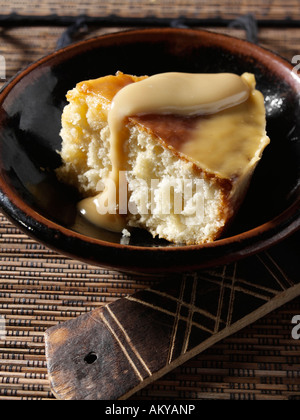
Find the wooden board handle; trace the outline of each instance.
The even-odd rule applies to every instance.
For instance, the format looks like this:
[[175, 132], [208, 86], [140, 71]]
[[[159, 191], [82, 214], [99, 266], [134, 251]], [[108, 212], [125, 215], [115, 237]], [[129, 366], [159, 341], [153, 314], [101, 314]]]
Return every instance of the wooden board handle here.
[[300, 294], [300, 280], [298, 274], [298, 257], [299, 235], [297, 234], [269, 251], [232, 264], [195, 274], [187, 274], [182, 277], [163, 282], [157, 286], [143, 290], [61, 324], [48, 329], [45, 334], [46, 353], [49, 377], [53, 393], [60, 399], [78, 400], [87, 399], [109, 399], [113, 400], [126, 398], [218, 341], [251, 323]]

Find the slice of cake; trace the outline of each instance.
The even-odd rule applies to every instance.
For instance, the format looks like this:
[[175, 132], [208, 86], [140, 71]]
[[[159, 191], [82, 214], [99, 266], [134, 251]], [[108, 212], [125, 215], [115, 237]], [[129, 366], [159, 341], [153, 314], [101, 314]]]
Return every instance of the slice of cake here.
[[266, 122], [263, 95], [256, 89], [254, 75], [246, 73], [241, 76], [228, 73], [204, 74], [165, 73], [149, 77], [137, 77], [118, 72], [115, 76], [111, 75], [78, 83], [76, 87], [67, 93], [68, 104], [63, 111], [61, 136], [63, 140], [60, 153], [64, 164], [56, 171], [59, 179], [76, 187], [82, 195], [83, 200], [78, 205], [79, 211], [92, 223], [109, 230], [129, 233], [130, 227], [144, 228], [154, 236], [179, 244], [202, 244], [219, 238], [237, 210], [246, 192], [253, 172], [269, 139], [265, 132]]

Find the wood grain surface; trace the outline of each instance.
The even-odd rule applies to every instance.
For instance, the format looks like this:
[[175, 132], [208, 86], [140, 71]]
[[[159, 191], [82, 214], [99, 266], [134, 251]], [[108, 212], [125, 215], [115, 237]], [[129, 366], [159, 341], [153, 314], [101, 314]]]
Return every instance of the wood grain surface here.
[[[160, 290], [167, 279], [148, 279], [126, 275], [79, 262], [57, 254], [31, 239], [12, 225], [5, 217], [0, 214], [0, 400], [54, 399], [47, 370], [45, 350], [44, 333], [50, 328], [75, 319], [94, 310], [99, 311], [109, 318], [106, 305], [114, 309], [120, 304], [118, 299], [143, 293], [142, 298], [146, 299], [146, 289]], [[300, 341], [291, 336], [293, 316], [300, 314], [300, 297], [289, 300], [286, 304], [277, 301], [275, 306], [284, 305], [246, 326], [226, 338], [218, 337], [218, 341], [205, 349], [205, 338], [200, 342], [191, 334], [186, 353], [187, 360], [178, 366], [175, 357], [169, 365], [164, 358], [165, 374], [140, 390], [130, 396], [130, 400], [179, 399], [242, 399], [287, 400], [300, 399], [300, 366], [299, 361]], [[139, 17], [152, 16], [172, 18], [186, 17], [234, 19], [242, 14], [251, 13], [259, 20], [278, 20], [281, 26], [267, 25], [259, 26], [258, 38], [259, 44], [280, 54], [290, 61], [294, 55], [300, 54], [300, 27], [296, 25], [300, 17], [300, 4], [299, 0], [249, 1], [233, 1], [164, 1], [160, 0], [138, 1], [69, 1], [3, 0], [0, 15], [16, 12], [20, 14], [42, 16], [50, 14], [77, 16], [82, 13], [91, 16], [127, 16]], [[55, 50], [57, 41], [67, 28], [60, 25], [43, 25], [30, 27], [20, 25], [0, 28], [0, 55], [5, 58], [6, 78], [0, 80], [0, 86], [22, 68], [42, 56]], [[299, 261], [282, 266], [278, 256], [269, 252], [275, 264], [264, 254], [261, 262], [257, 256], [255, 261], [265, 279], [272, 279], [272, 272], [287, 287], [286, 278], [298, 285], [295, 275], [299, 277]], [[226, 268], [222, 290], [229, 296], [247, 296], [250, 290], [250, 283], [259, 281], [258, 273], [245, 284], [240, 281], [245, 277], [239, 264], [235, 268], [239, 274], [234, 290], [230, 287], [234, 266]], [[185, 320], [198, 315], [191, 310], [190, 301], [181, 305], [177, 295], [173, 303], [178, 309], [179, 323], [183, 332], [188, 324]], [[79, 33], [76, 41], [125, 28], [92, 26]], [[245, 31], [231, 28], [226, 26], [206, 28], [245, 39]], [[217, 272], [220, 277], [220, 267], [213, 272], [203, 272], [204, 284], [213, 284], [220, 294], [220, 280], [213, 280]], [[276, 288], [274, 284], [269, 288], [254, 291], [268, 299], [262, 304], [270, 304]], [[224, 324], [220, 321], [230, 319], [233, 326], [235, 319], [230, 311], [228, 316], [210, 320], [220, 333]], [[165, 328], [169, 328], [169, 337], [174, 337], [170, 331], [175, 319], [173, 315], [163, 314], [167, 321]], [[198, 345], [203, 346], [199, 355], [190, 353], [192, 344], [199, 350]], [[123, 318], [118, 316], [119, 322], [123, 325]], [[287, 18], [293, 21], [291, 26]]]

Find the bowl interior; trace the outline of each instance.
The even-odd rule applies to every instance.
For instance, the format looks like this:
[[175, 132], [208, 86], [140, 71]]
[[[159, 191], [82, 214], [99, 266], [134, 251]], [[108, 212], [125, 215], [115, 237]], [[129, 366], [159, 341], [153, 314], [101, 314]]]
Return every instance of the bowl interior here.
[[[57, 152], [60, 148], [61, 140], [59, 135], [62, 110], [66, 103], [65, 94], [80, 81], [114, 73], [119, 70], [125, 73], [140, 75], [170, 71], [210, 73], [214, 72], [255, 73], [258, 88], [264, 94], [267, 114], [267, 132], [271, 140], [255, 172], [245, 200], [231, 228], [226, 232], [225, 238], [248, 231], [269, 221], [284, 211], [299, 197], [300, 123], [299, 80], [291, 74], [289, 66], [282, 60], [249, 44], [226, 37], [193, 30], [150, 30], [146, 31], [130, 31], [122, 34], [112, 35], [84, 42], [44, 59], [29, 68], [7, 88], [2, 92], [0, 118], [0, 167], [2, 178], [21, 199], [36, 212], [61, 225], [89, 236], [113, 243], [123, 242], [120, 236], [91, 226], [79, 217], [76, 211], [77, 192], [57, 181], [54, 171], [61, 163]], [[144, 231], [136, 230], [130, 240], [130, 244], [149, 247], [174, 246], [164, 241], [155, 240]]]

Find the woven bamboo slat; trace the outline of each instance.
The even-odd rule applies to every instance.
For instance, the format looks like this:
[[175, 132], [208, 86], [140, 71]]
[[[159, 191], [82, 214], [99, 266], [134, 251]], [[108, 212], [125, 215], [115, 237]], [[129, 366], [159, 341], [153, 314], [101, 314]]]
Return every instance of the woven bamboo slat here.
[[[138, 280], [60, 256], [28, 238], [2, 217], [1, 221], [2, 231], [7, 233], [0, 240], [0, 314], [5, 317], [6, 327], [6, 334], [0, 341], [0, 400], [11, 399], [54, 399], [48, 383], [43, 334], [45, 329], [80, 315], [127, 294], [131, 294], [148, 286], [149, 282], [142, 279]], [[285, 400], [300, 397], [300, 366], [299, 357], [300, 343], [291, 338], [291, 318], [300, 312], [300, 299], [298, 298], [261, 320], [217, 344], [133, 396], [132, 400], [157, 398], [178, 399], [281, 399]], [[27, 253], [24, 253], [24, 240]], [[1, 248], [5, 242], [6, 248]]]
[[[0, 47], [0, 55], [5, 56], [6, 66], [6, 78], [7, 80], [14, 75], [16, 71], [21, 69], [45, 55], [55, 50], [57, 41], [66, 28], [56, 27], [33, 27], [29, 28], [25, 27], [19, 28], [7, 28], [2, 31]], [[281, 28], [277, 29], [271, 28], [261, 28], [259, 31], [259, 44], [264, 47], [269, 49], [275, 51], [289, 61], [291, 61], [292, 57], [299, 54], [300, 50], [300, 28]], [[105, 33], [118, 31], [121, 28], [114, 28], [104, 29], [92, 27], [89, 31], [78, 38], [78, 41], [86, 39], [90, 37], [99, 36]], [[233, 36], [244, 39], [245, 35], [244, 31], [237, 29], [209, 27], [202, 28], [203, 29], [224, 33]], [[0, 80], [0, 87], [4, 84], [5, 80]]]
[[81, 1], [67, 0], [62, 1], [56, 0], [2, 0], [1, 5], [1, 14], [16, 12], [23, 14], [45, 15], [53, 13], [60, 15], [70, 15], [87, 14], [91, 16], [108, 16], [112, 14], [120, 16], [142, 17], [152, 15], [159, 17], [176, 17], [180, 16], [208, 18], [219, 16], [230, 19], [239, 14], [253, 13], [257, 18], [270, 19], [282, 19], [286, 18], [299, 19], [300, 15], [299, 0], [281, 0], [267, 1], [263, 2], [258, 0], [242, 0], [237, 3], [235, 0], [214, 1], [206, 0], [201, 1], [187, 0], [112, 0], [104, 2], [100, 2], [97, 0]]

